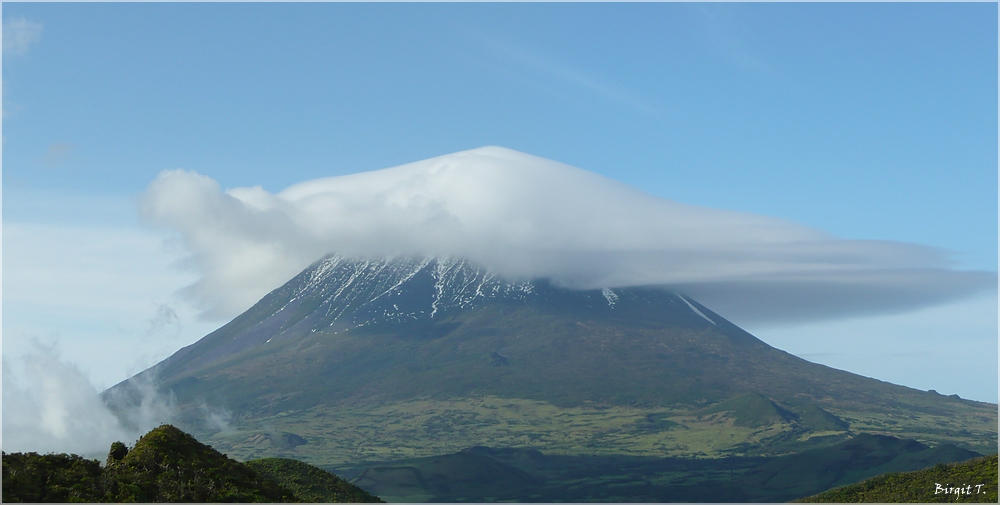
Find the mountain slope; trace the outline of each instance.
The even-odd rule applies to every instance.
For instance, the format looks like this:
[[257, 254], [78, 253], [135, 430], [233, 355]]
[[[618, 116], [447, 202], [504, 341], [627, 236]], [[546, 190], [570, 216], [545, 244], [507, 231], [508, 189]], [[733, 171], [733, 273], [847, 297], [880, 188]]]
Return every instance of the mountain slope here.
[[[473, 445], [535, 447], [561, 454], [619, 454], [718, 456], [734, 454], [778, 454], [837, 442], [856, 432], [881, 433], [933, 443], [949, 443], [984, 452], [996, 446], [997, 407], [910, 389], [813, 364], [771, 347], [688, 297], [653, 287], [572, 291], [541, 280], [510, 282], [462, 260], [423, 258], [348, 259], [332, 256], [320, 260], [228, 324], [143, 373], [176, 395], [185, 427], [240, 457], [294, 456], [320, 465], [455, 453]], [[204, 419], [204, 404], [227, 409], [232, 414], [234, 430], [216, 433]], [[293, 435], [304, 442], [282, 447], [261, 442], [277, 432]], [[129, 397], [129, 384], [124, 382], [106, 395], [120, 399]]]
[[816, 449], [782, 457], [753, 469], [740, 479], [742, 486], [784, 501], [809, 494], [821, 490], [859, 481], [883, 473], [914, 470], [941, 462], [961, 461], [980, 455], [974, 452], [947, 445], [932, 448], [911, 440], [902, 440], [892, 437], [862, 434], [832, 447]]
[[379, 498], [329, 472], [296, 460], [280, 458], [266, 458], [247, 461], [243, 463], [262, 476], [293, 492], [296, 497], [304, 502], [323, 503], [359, 503], [382, 502]]
[[965, 502], [998, 503], [998, 458], [995, 454], [952, 464], [939, 464], [927, 469], [912, 472], [892, 473], [878, 476], [859, 483], [846, 486], [801, 499], [796, 502], [829, 503], [904, 503]]

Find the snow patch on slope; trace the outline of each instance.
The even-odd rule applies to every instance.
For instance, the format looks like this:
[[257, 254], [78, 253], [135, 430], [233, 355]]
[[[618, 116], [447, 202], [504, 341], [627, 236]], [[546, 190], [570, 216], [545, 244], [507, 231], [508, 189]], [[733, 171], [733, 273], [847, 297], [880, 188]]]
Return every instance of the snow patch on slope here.
[[696, 314], [709, 322], [714, 325], [718, 325], [715, 322], [690, 303], [686, 298], [678, 294], [677, 296]]
[[303, 279], [287, 302], [276, 313], [309, 300], [323, 299], [313, 311], [320, 312], [327, 325], [344, 324], [351, 326], [362, 326], [378, 321], [393, 321], [398, 322], [426, 317], [433, 318], [439, 316], [442, 310], [470, 307], [483, 300], [497, 298], [523, 299], [534, 291], [534, 286], [529, 282], [507, 282], [488, 269], [472, 266], [467, 261], [450, 258], [436, 258], [386, 257], [377, 259], [359, 260], [346, 259], [338, 255], [331, 255], [320, 261], [303, 274]]
[[612, 290], [608, 288], [602, 288], [601, 291], [602, 295], [606, 298], [610, 307], [613, 309], [618, 300], [618, 295]]

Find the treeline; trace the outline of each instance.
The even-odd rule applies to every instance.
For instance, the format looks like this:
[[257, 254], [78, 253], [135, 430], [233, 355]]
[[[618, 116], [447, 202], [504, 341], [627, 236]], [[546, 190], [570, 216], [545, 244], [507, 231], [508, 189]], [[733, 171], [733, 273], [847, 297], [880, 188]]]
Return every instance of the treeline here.
[[105, 466], [77, 455], [24, 453], [2, 454], [3, 502], [382, 502], [378, 498], [326, 471], [297, 461], [274, 458], [241, 463], [231, 459], [173, 426], [163, 425], [144, 435], [130, 451], [121, 441], [112, 444]]

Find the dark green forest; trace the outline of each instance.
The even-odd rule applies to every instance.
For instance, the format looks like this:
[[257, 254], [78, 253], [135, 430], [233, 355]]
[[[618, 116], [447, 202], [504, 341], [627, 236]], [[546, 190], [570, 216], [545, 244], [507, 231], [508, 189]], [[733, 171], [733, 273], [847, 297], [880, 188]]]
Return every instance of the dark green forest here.
[[142, 436], [131, 450], [119, 441], [112, 444], [105, 465], [96, 460], [88, 460], [77, 455], [24, 453], [2, 454], [3, 497], [3, 502], [382, 502], [378, 498], [330, 473], [300, 462], [281, 460], [277, 458], [240, 463], [199, 442], [192, 436], [170, 425], [163, 425]]

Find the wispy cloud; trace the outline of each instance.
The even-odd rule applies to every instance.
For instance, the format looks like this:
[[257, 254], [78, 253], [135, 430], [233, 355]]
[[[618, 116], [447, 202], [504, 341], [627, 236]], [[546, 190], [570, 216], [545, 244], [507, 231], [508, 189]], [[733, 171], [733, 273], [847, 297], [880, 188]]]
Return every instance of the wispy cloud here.
[[49, 145], [42, 159], [42, 163], [44, 166], [51, 167], [58, 165], [69, 159], [72, 153], [76, 148], [75, 144], [63, 142], [57, 142]]
[[825, 318], [911, 309], [997, 288], [995, 272], [963, 272], [948, 269], [948, 253], [933, 248], [897, 242], [839, 239], [821, 231], [774, 218], [687, 205], [658, 198], [590, 172], [507, 149], [493, 147], [466, 151], [385, 170], [304, 182], [272, 195], [259, 187], [223, 190], [211, 178], [181, 170], [162, 172], [141, 199], [141, 213], [148, 222], [178, 231], [191, 254], [190, 261], [203, 277], [186, 291], [205, 305], [208, 317], [233, 317], [326, 253], [335, 252], [349, 256], [417, 255], [458, 256], [489, 267], [509, 278], [545, 277], [568, 287], [589, 288], [657, 284], [687, 293], [726, 315], [748, 320]]
[[19, 18], [4, 19], [3, 23], [2, 50], [3, 55], [23, 56], [27, 54], [30, 46], [40, 40], [42, 31], [42, 24]]
[[149, 321], [149, 326], [146, 335], [150, 336], [168, 328], [174, 328], [176, 332], [181, 332], [181, 326], [180, 319], [175, 309], [168, 304], [156, 304], [156, 308], [155, 315]]
[[[102, 458], [113, 441], [133, 442], [143, 433], [163, 422], [169, 422], [173, 414], [173, 408], [169, 398], [160, 396], [152, 386], [142, 389], [134, 406], [115, 413], [104, 403], [86, 375], [76, 366], [62, 359], [55, 347], [36, 343], [33, 351], [14, 363], [3, 360], [3, 414], [2, 442], [4, 451], [67, 452]], [[24, 371], [16, 375], [11, 368], [16, 364]]]
[[724, 60], [739, 69], [765, 78], [776, 78], [781, 75], [775, 68], [759, 56], [759, 52], [754, 50], [751, 44], [738, 34], [739, 28], [734, 16], [733, 7], [728, 5], [707, 3], [693, 5], [704, 30], [706, 43]]
[[599, 76], [518, 44], [497, 38], [490, 38], [480, 34], [471, 35], [485, 50], [492, 59], [489, 67], [519, 81], [532, 83], [537, 87], [564, 100], [573, 100], [572, 96], [581, 94], [590, 99], [597, 99], [624, 107], [638, 113], [656, 117], [660, 117], [660, 110], [639, 97], [633, 92], [605, 77]]

